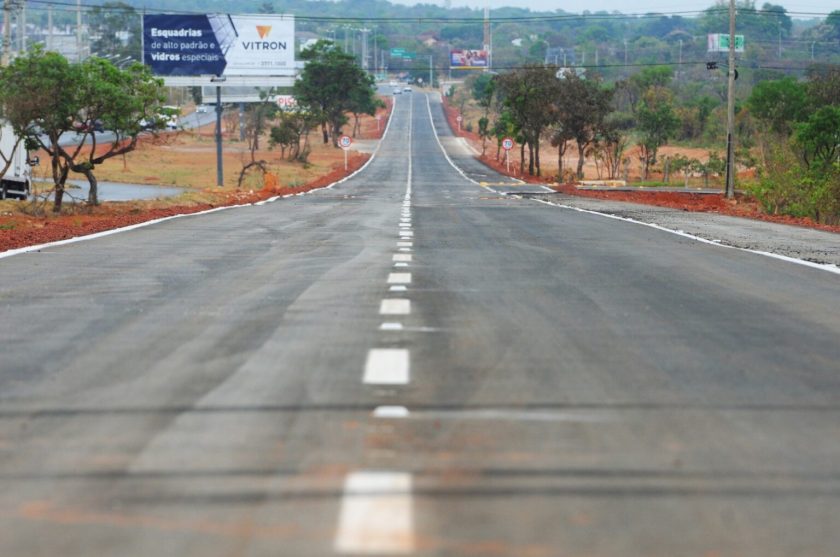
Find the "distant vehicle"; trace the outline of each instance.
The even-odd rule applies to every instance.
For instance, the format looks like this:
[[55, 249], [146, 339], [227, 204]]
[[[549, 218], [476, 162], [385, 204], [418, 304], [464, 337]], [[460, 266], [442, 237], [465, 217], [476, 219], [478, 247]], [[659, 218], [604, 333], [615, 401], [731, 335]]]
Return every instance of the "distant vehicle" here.
[[391, 80], [389, 83], [389, 85], [393, 87], [397, 87], [398, 86], [398, 82], [394, 80]]
[[393, 90], [393, 94], [396, 95], [402, 94], [400, 93], [402, 92], [401, 89], [399, 87], [395, 87]]
[[26, 200], [31, 189], [31, 166], [35, 166], [39, 163], [37, 157], [30, 160], [28, 152], [21, 141], [15, 149], [16, 136], [11, 126], [4, 123], [0, 129], [0, 149], [5, 157], [11, 157], [12, 162], [5, 174], [0, 179], [0, 199], [15, 199]]
[[412, 88], [409, 86], [405, 86], [407, 87], [404, 87], [403, 91], [407, 93], [411, 93], [412, 92]]
[[168, 130], [176, 130], [179, 126], [179, 118], [181, 110], [180, 107], [174, 106], [161, 106], [160, 116], [164, 123], [164, 127]]
[[196, 108], [196, 113], [207, 113], [209, 109], [207, 105], [201, 104], [203, 105], [198, 105]]

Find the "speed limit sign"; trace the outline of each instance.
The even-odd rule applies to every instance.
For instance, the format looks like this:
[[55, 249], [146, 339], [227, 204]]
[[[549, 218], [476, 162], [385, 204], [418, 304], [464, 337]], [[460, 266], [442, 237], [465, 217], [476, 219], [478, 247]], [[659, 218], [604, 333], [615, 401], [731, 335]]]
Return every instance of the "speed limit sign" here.
[[339, 138], [338, 142], [339, 146], [343, 149], [349, 149], [352, 143], [352, 139], [349, 136], [343, 135]]
[[461, 115], [459, 115], [456, 117], [456, 121], [458, 122], [461, 122], [463, 119]]
[[511, 150], [513, 147], [514, 143], [512, 138], [507, 137], [502, 140], [502, 148], [507, 151]]

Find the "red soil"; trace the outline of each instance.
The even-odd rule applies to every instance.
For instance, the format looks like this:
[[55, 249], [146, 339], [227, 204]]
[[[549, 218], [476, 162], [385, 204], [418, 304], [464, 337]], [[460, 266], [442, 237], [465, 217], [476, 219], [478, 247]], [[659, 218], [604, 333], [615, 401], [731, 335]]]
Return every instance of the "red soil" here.
[[234, 191], [218, 194], [218, 201], [213, 203], [202, 203], [154, 208], [144, 208], [132, 203], [105, 203], [97, 207], [85, 208], [81, 213], [39, 217], [20, 214], [4, 215], [2, 220], [3, 226], [0, 230], [0, 251], [2, 251], [90, 234], [178, 214], [190, 214], [218, 207], [252, 203], [274, 196], [298, 193], [324, 187], [356, 171], [369, 159], [369, 155], [360, 153], [350, 153], [348, 160], [348, 170], [344, 170], [343, 165], [304, 185], [292, 188], [265, 188], [254, 192]]

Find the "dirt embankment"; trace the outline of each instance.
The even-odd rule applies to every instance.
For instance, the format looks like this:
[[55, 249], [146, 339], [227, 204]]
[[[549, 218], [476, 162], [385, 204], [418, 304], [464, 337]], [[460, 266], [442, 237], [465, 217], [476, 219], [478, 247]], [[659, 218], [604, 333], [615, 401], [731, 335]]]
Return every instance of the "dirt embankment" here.
[[[182, 196], [148, 201], [105, 202], [93, 208], [83, 203], [67, 203], [61, 214], [53, 215], [49, 204], [8, 200], [0, 202], [0, 252], [12, 249], [85, 235], [175, 215], [194, 213], [218, 207], [254, 203], [274, 196], [300, 193], [326, 186], [356, 171], [370, 158], [369, 154], [350, 151], [348, 159], [348, 167], [345, 171], [343, 152], [329, 145], [322, 145], [316, 129], [311, 135], [312, 149], [308, 165], [282, 160], [278, 151], [262, 149], [256, 153], [257, 159], [269, 160], [269, 176], [253, 178], [240, 189], [235, 187], [239, 172], [250, 155], [244, 145], [232, 141], [234, 134], [230, 134], [225, 144], [225, 188], [215, 187], [215, 147], [199, 131], [167, 134], [158, 139], [144, 140], [135, 152], [108, 161], [97, 170], [97, 177], [102, 181], [172, 185], [188, 189]], [[361, 137], [368, 139], [380, 138], [386, 126], [392, 105], [391, 99], [385, 99], [387, 107], [379, 111], [379, 131], [375, 118], [363, 117]]]

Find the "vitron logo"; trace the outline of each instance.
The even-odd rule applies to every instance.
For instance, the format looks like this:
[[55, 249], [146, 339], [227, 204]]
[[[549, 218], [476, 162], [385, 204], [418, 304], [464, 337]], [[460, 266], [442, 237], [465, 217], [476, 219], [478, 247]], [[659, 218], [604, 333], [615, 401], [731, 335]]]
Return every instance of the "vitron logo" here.
[[287, 45], [286, 41], [275, 41], [265, 40], [271, 33], [272, 26], [262, 25], [258, 25], [256, 26], [257, 33], [262, 40], [258, 41], [243, 41], [242, 45], [245, 50], [287, 50]]

